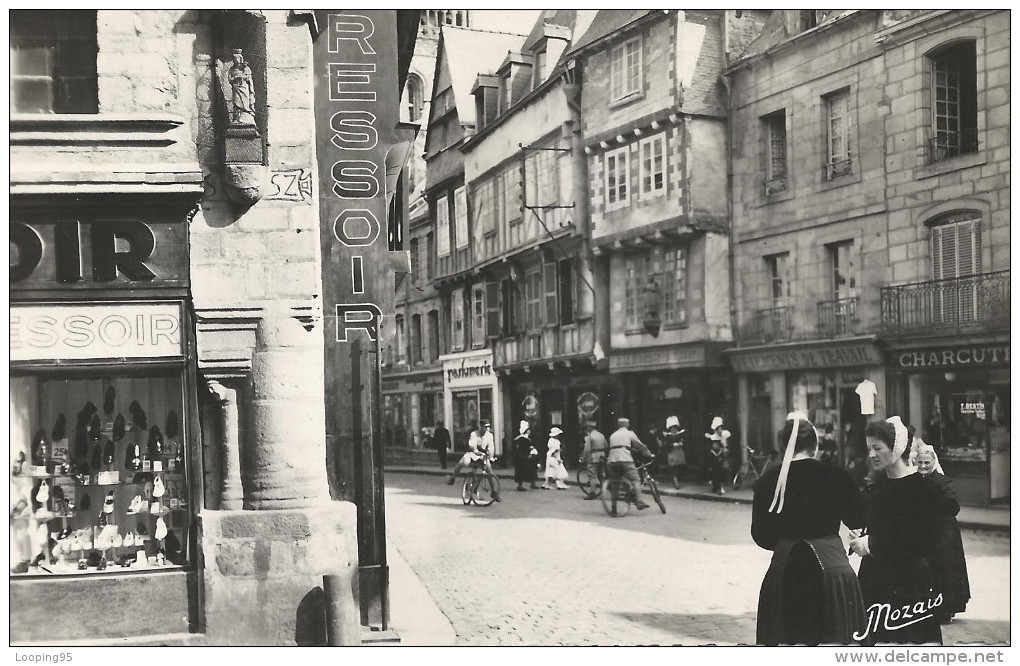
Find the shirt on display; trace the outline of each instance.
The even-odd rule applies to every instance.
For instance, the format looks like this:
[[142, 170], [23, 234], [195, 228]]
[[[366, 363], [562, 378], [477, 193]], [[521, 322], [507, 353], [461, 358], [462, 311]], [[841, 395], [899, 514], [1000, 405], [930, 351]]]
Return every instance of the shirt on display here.
[[857, 387], [855, 391], [860, 397], [862, 415], [869, 415], [874, 414], [874, 398], [877, 393], [877, 389], [875, 384], [869, 380], [863, 380]]

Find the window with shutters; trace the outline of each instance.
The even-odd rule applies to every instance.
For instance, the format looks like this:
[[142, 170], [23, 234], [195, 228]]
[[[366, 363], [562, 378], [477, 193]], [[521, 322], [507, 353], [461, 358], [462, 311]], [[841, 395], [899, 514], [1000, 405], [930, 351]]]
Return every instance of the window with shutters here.
[[971, 277], [981, 273], [981, 253], [980, 218], [972, 213], [960, 213], [943, 218], [930, 229], [932, 278], [936, 281], [933, 305], [937, 322], [949, 323], [973, 321], [978, 314], [978, 283]]
[[826, 179], [830, 180], [851, 174], [852, 170], [851, 152], [852, 148], [852, 138], [850, 96], [849, 89], [845, 89], [826, 96], [824, 102], [826, 113], [827, 158], [826, 165]]
[[398, 315], [395, 317], [396, 339], [395, 337], [396, 356], [397, 363], [405, 363], [407, 358], [406, 355], [406, 342], [405, 323], [403, 315]]
[[525, 302], [526, 306], [525, 317], [526, 330], [531, 331], [535, 331], [541, 328], [543, 323], [542, 318], [542, 301], [543, 297], [542, 270], [536, 270], [526, 274], [525, 281]]
[[575, 315], [574, 308], [576, 283], [575, 272], [575, 262], [573, 258], [564, 259], [559, 262], [559, 321], [562, 326], [575, 323]]
[[438, 257], [447, 257], [450, 253], [449, 205], [447, 196], [444, 196], [438, 199], [436, 207], [437, 253]]
[[642, 66], [641, 37], [637, 36], [612, 48], [610, 56], [610, 75], [611, 101], [617, 101], [632, 95], [638, 95], [641, 91]]
[[435, 269], [435, 238], [434, 233], [430, 231], [426, 235], [425, 251], [426, 255], [426, 275], [433, 278], [436, 274]]
[[685, 247], [667, 248], [663, 251], [662, 272], [661, 277], [658, 281], [662, 286], [662, 319], [664, 324], [682, 325], [686, 324], [686, 291], [687, 251]]
[[481, 283], [472, 286], [471, 293], [471, 344], [472, 348], [479, 348], [485, 345], [486, 306], [485, 301], [485, 285]]
[[414, 282], [417, 283], [421, 283], [422, 281], [420, 274], [421, 266], [419, 252], [419, 240], [415, 238], [410, 240], [410, 268]]
[[850, 298], [857, 295], [856, 284], [857, 280], [855, 263], [853, 259], [853, 240], [830, 244], [826, 246], [830, 267], [832, 298], [839, 300]]
[[628, 254], [625, 259], [625, 303], [626, 325], [627, 329], [639, 329], [642, 325], [642, 318], [644, 314], [643, 301], [643, 288], [648, 272], [648, 265], [647, 254]]
[[57, 11], [49, 10], [14, 10], [9, 12], [10, 30], [10, 112], [32, 114], [98, 114], [97, 55], [97, 14], [95, 10], [76, 10], [62, 9]]
[[657, 196], [665, 193], [665, 135], [662, 134], [645, 139], [640, 142], [640, 187], [642, 196]]
[[465, 248], [469, 245], [468, 228], [468, 208], [466, 190], [463, 186], [455, 190], [454, 201], [454, 205], [456, 229], [456, 246], [457, 250]]
[[503, 184], [504, 214], [508, 225], [515, 225], [522, 221], [520, 168], [515, 164], [507, 169], [503, 174]]
[[451, 294], [451, 311], [450, 329], [451, 333], [450, 340], [451, 351], [463, 351], [465, 347], [465, 332], [464, 289], [456, 289]]
[[500, 284], [500, 292], [501, 296], [500, 309], [500, 334], [504, 337], [512, 337], [517, 331], [517, 317], [516, 313], [517, 301], [517, 294], [514, 282], [510, 279], [503, 279]]
[[410, 360], [413, 365], [421, 364], [423, 360], [422, 327], [422, 316], [416, 313], [412, 318], [410, 341]]
[[968, 41], [937, 50], [929, 56], [931, 84], [931, 128], [929, 134], [929, 160], [935, 162], [978, 151], [977, 116], [977, 66], [975, 41]]
[[767, 196], [786, 191], [788, 187], [787, 168], [787, 146], [786, 113], [784, 109], [762, 117], [762, 125], [764, 130], [765, 142], [765, 195]]
[[544, 320], [543, 322], [545, 326], [554, 326], [558, 324], [558, 295], [557, 264], [553, 262], [543, 264], [544, 311]]
[[497, 338], [500, 334], [500, 317], [501, 311], [500, 296], [500, 283], [496, 281], [490, 281], [485, 283], [485, 327], [484, 331], [487, 338]]
[[765, 260], [768, 274], [770, 290], [771, 306], [775, 308], [786, 306], [789, 302], [790, 294], [790, 283], [788, 271], [789, 252], [765, 256]]
[[441, 353], [439, 315], [438, 310], [432, 310], [427, 313], [428, 331], [428, 362], [433, 363], [437, 361]]
[[620, 208], [629, 203], [629, 148], [625, 147], [613, 151], [607, 152], [605, 156], [605, 207], [607, 211]]

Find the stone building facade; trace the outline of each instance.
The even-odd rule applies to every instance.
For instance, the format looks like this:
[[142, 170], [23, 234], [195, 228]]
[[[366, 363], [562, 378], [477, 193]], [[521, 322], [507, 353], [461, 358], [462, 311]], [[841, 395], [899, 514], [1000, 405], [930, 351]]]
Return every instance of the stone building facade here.
[[[1008, 115], [1008, 31], [1001, 13], [966, 11], [798, 11], [773, 12], [760, 36], [728, 68], [732, 146], [734, 289], [738, 347], [728, 355], [737, 375], [742, 440], [768, 450], [788, 410], [803, 409], [824, 433], [825, 454], [845, 465], [863, 457], [865, 421], [898, 413], [938, 448], [949, 471], [967, 501], [987, 501], [1008, 493], [1008, 355], [1001, 351], [1008, 336], [1009, 251], [1008, 247], [1009, 181], [1005, 119]], [[931, 352], [952, 354], [966, 349], [964, 368], [929, 362]]]
[[11, 270], [12, 329], [25, 327], [12, 341], [12, 457], [26, 457], [12, 481], [12, 538], [19, 543], [11, 581], [11, 637], [16, 642], [116, 641], [159, 634], [158, 642], [220, 644], [322, 644], [328, 639], [322, 576], [347, 582], [334, 599], [348, 621], [330, 624], [332, 640], [361, 642], [353, 589], [360, 558], [357, 508], [342, 487], [347, 455], [327, 446], [323, 270], [316, 173], [313, 46], [331, 28], [307, 11], [102, 10], [12, 13], [12, 246], [17, 248]]

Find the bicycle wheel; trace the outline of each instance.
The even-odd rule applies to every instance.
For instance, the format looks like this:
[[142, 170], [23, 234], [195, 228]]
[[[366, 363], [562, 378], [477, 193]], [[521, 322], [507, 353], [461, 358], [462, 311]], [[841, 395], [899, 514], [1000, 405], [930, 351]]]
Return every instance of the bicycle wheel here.
[[628, 513], [630, 506], [630, 502], [628, 497], [630, 485], [626, 480], [608, 479], [603, 484], [600, 499], [603, 507], [607, 514], [613, 517], [620, 517], [624, 516]]
[[585, 496], [591, 498], [598, 496], [602, 490], [602, 484], [597, 476], [593, 477], [585, 467], [578, 470], [576, 477], [578, 485]]
[[464, 479], [462, 486], [461, 495], [462, 501], [465, 506], [471, 503], [474, 495], [477, 483], [477, 475], [473, 474], [468, 474]]
[[742, 486], [745, 479], [747, 475], [747, 471], [745, 466], [741, 466], [741, 467], [734, 476], [732, 482], [732, 488], [735, 490], [739, 490]]
[[472, 498], [475, 504], [481, 506], [489, 506], [495, 502], [495, 498], [499, 492], [499, 481], [497, 477], [484, 474], [476, 476], [477, 480], [474, 494]]
[[663, 515], [667, 512], [658, 489], [656, 481], [652, 477], [648, 476], [648, 486], [655, 502]]

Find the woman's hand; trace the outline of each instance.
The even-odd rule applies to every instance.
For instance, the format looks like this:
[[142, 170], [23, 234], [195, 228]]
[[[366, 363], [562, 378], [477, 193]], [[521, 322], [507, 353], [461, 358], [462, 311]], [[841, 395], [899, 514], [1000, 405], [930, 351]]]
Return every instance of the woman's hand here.
[[851, 551], [862, 557], [870, 556], [871, 552], [869, 548], [869, 537], [867, 536], [860, 537], [853, 540], [850, 547]]

